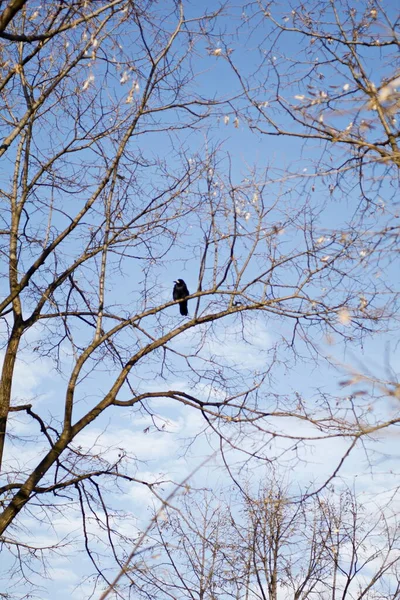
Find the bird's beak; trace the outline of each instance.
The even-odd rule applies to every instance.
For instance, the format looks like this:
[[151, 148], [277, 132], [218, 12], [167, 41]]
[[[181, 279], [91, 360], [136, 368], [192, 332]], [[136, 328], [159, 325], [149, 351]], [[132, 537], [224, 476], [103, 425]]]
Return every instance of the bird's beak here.
[[177, 284], [176, 283], [178, 282], [174, 280], [173, 283]]

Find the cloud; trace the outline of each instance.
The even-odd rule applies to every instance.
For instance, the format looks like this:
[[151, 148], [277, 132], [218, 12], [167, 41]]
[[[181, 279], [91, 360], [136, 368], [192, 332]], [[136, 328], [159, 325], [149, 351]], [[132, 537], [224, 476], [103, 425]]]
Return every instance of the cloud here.
[[[267, 353], [272, 348], [273, 338], [267, 327], [265, 318], [246, 315], [241, 318], [236, 316], [212, 323], [212, 335], [209, 334], [210, 325], [206, 324], [195, 329], [184, 332], [179, 336], [179, 351], [192, 353], [195, 345], [201, 345], [202, 349], [200, 354], [203, 358], [225, 363], [238, 369], [257, 369], [265, 366]], [[175, 347], [178, 342], [174, 339], [170, 345]]]
[[[44, 396], [49, 394], [48, 386], [53, 378], [52, 369], [53, 365], [50, 359], [39, 357], [31, 353], [21, 351], [18, 355], [15, 366], [14, 373], [12, 391], [12, 398], [15, 403], [29, 402], [38, 395]], [[0, 368], [2, 367], [4, 359], [4, 351], [0, 355]]]
[[75, 445], [79, 445], [82, 449], [81, 451], [102, 454], [107, 453], [107, 458], [110, 462], [117, 460], [122, 450], [126, 451], [130, 456], [134, 456], [138, 461], [162, 461], [169, 458], [176, 448], [176, 444], [170, 434], [157, 431], [155, 432], [144, 433], [144, 431], [121, 428], [116, 424], [103, 431], [96, 428], [89, 428], [80, 433], [75, 440]]
[[271, 348], [272, 340], [265, 323], [260, 317], [251, 321], [246, 320], [243, 325], [243, 330], [241, 324], [236, 324], [232, 325], [218, 333], [206, 342], [206, 346], [210, 354], [223, 357], [231, 364], [235, 365], [238, 368], [250, 368], [255, 369], [265, 366], [265, 352]]
[[80, 579], [73, 569], [51, 568], [51, 574], [52, 578], [60, 582], [64, 581], [70, 584], [74, 584], [73, 583], [77, 584]]

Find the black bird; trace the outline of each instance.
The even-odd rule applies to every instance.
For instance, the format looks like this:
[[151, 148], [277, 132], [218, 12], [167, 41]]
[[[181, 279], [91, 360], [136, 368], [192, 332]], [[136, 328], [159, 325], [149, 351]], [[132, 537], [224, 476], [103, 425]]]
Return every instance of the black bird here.
[[179, 304], [180, 309], [180, 313], [183, 317], [188, 315], [188, 310], [187, 306], [188, 302], [184, 299], [189, 295], [189, 291], [183, 279], [179, 279], [173, 283], [175, 283], [173, 290], [173, 300], [183, 300]]

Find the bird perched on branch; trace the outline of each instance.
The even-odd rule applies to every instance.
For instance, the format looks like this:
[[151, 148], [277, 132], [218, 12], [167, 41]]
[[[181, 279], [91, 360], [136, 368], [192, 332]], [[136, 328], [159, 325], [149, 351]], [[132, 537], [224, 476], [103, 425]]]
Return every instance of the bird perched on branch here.
[[180, 313], [183, 317], [188, 315], [187, 300], [184, 299], [189, 295], [189, 291], [183, 279], [179, 279], [175, 281], [174, 280], [173, 297], [174, 300], [183, 300], [179, 304], [180, 309]]

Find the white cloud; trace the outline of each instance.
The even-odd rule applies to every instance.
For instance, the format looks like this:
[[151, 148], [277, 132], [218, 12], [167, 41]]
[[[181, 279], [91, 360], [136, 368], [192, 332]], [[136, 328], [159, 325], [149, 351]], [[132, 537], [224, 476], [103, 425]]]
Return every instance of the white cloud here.
[[130, 429], [123, 429], [113, 426], [104, 431], [93, 428], [88, 429], [79, 434], [75, 440], [75, 444], [81, 446], [83, 451], [88, 450], [99, 454], [107, 452], [107, 459], [112, 461], [117, 459], [121, 449], [140, 460], [153, 460], [157, 459], [162, 460], [170, 456], [176, 448], [176, 444], [170, 434], [156, 431], [147, 433], [147, 434], [142, 431], [134, 431]]
[[[13, 399], [19, 403], [30, 401], [42, 390], [44, 385], [48, 383], [51, 378], [52, 364], [50, 360], [45, 358], [40, 358], [30, 353], [21, 352], [16, 362], [13, 381], [12, 394]], [[4, 352], [0, 354], [0, 365], [2, 366], [4, 358]]]
[[179, 351], [193, 350], [194, 345], [203, 342], [201, 356], [208, 358], [213, 357], [219, 361], [223, 361], [240, 369], [255, 369], [266, 366], [266, 354], [271, 347], [273, 342], [272, 337], [266, 326], [266, 320], [261, 317], [255, 318], [244, 318], [243, 321], [238, 320], [234, 322], [226, 320], [214, 323], [212, 335], [207, 334], [208, 325], [184, 332], [179, 338]]
[[75, 573], [73, 568], [69, 569], [55, 568], [51, 568], [51, 575], [53, 579], [59, 581], [59, 582], [63, 581], [67, 581], [71, 584], [78, 583], [79, 579], [78, 575]]

